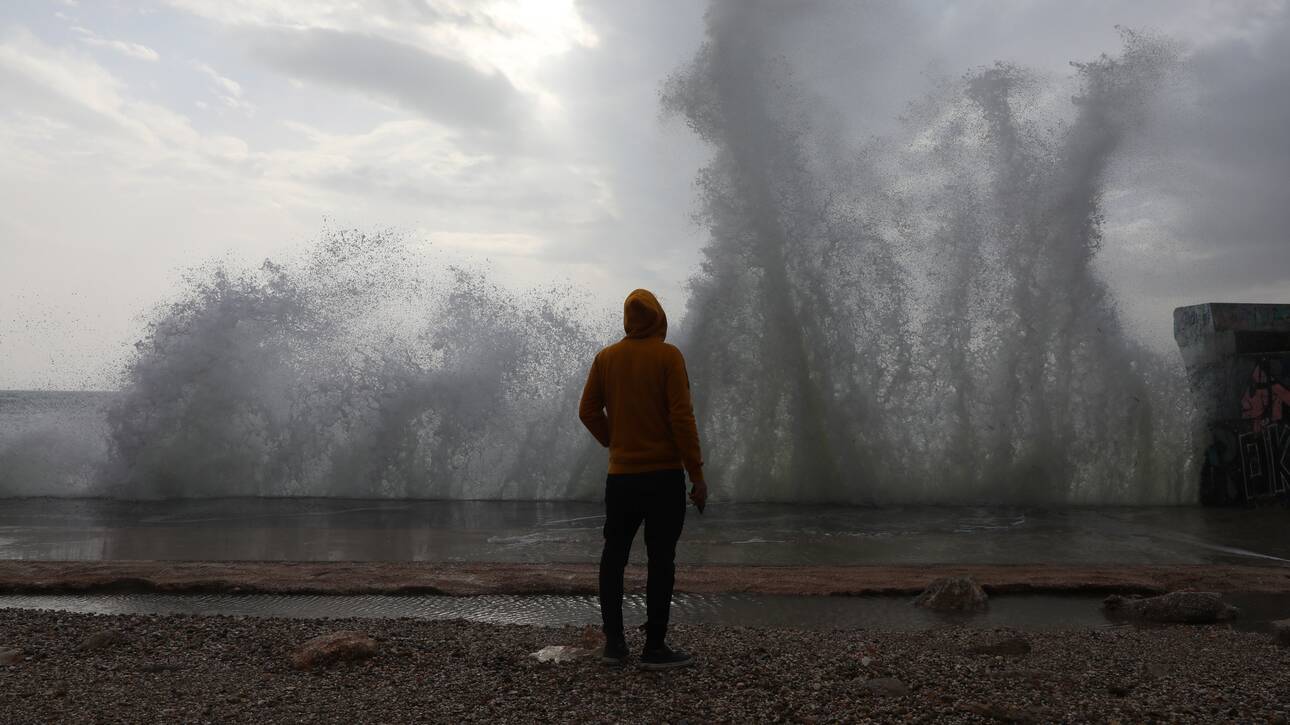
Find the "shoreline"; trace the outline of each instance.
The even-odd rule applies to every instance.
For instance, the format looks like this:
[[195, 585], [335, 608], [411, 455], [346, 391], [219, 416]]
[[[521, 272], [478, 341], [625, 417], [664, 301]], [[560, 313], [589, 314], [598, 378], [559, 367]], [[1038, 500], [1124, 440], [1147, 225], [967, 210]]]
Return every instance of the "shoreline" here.
[[[115, 592], [154, 593], [447, 595], [514, 594], [586, 595], [597, 592], [597, 564], [584, 563], [520, 564], [506, 563], [160, 561], [51, 561], [1, 560], [0, 565], [0, 594], [41, 594]], [[839, 596], [918, 594], [932, 580], [946, 576], [971, 576], [990, 594], [1155, 594], [1179, 590], [1264, 593], [1290, 593], [1290, 566], [1188, 564], [1184, 565], [886, 565], [818, 566], [677, 565], [676, 592], [699, 594], [761, 594]], [[626, 572], [626, 591], [643, 591], [646, 567], [631, 565]]]

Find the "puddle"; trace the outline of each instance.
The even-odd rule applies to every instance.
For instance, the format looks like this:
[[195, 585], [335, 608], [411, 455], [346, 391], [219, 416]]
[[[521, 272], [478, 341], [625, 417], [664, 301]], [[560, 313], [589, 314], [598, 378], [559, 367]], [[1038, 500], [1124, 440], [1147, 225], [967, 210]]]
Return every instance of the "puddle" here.
[[[450, 596], [331, 595], [274, 595], [62, 594], [58, 595], [0, 595], [0, 608], [28, 608], [104, 614], [185, 614], [304, 618], [370, 618], [459, 619], [502, 624], [527, 624], [549, 626], [596, 624], [601, 620], [595, 596], [518, 595]], [[673, 600], [672, 621], [682, 624], [820, 629], [918, 630], [949, 626], [988, 628], [1004, 626], [1027, 630], [1124, 626], [1102, 616], [1100, 596], [1010, 595], [993, 597], [988, 612], [975, 615], [942, 615], [914, 607], [910, 597], [881, 596], [827, 597], [726, 594], [718, 595], [677, 594]], [[1290, 617], [1290, 594], [1231, 594], [1225, 598], [1242, 610], [1234, 628], [1266, 632], [1271, 620]], [[628, 625], [645, 621], [644, 595], [628, 595], [623, 604]]]

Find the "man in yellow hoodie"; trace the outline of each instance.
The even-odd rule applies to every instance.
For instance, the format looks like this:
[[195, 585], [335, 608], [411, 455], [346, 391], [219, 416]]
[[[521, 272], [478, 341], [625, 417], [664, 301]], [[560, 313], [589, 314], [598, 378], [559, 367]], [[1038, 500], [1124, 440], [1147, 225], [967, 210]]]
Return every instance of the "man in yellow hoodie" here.
[[691, 655], [665, 645], [675, 570], [675, 550], [684, 522], [686, 505], [685, 473], [694, 485], [689, 497], [702, 512], [708, 494], [702, 471], [702, 459], [684, 359], [678, 348], [665, 342], [668, 319], [653, 293], [639, 288], [630, 293], [624, 304], [624, 339], [599, 351], [592, 364], [579, 406], [579, 418], [601, 445], [609, 448], [609, 463], [605, 494], [606, 518], [599, 576], [599, 596], [606, 644], [603, 657], [606, 663], [621, 664], [628, 654], [623, 628], [622, 601], [624, 571], [636, 531], [644, 523], [648, 563], [646, 643], [639, 662], [645, 669], [665, 669], [692, 664]]

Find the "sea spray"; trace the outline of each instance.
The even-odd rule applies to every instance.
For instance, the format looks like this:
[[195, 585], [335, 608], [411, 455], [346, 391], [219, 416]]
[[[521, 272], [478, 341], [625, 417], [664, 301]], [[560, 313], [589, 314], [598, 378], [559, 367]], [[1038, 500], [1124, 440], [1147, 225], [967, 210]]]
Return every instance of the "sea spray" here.
[[476, 498], [561, 498], [588, 494], [588, 467], [577, 464], [586, 446], [570, 410], [569, 381], [579, 377], [598, 340], [567, 308], [577, 298], [562, 290], [515, 295], [489, 282], [481, 273], [454, 266], [438, 266], [414, 254], [399, 234], [330, 230], [302, 260], [288, 264], [265, 263], [259, 270], [233, 270], [219, 264], [191, 276], [186, 294], [157, 313], [126, 371], [122, 393], [109, 410], [111, 457], [103, 478], [112, 493], [129, 497], [318, 495], [357, 497]]
[[687, 345], [705, 439], [718, 484], [766, 500], [1119, 502], [1181, 500], [1189, 496], [1192, 465], [1185, 386], [1178, 364], [1139, 347], [1122, 332], [1112, 297], [1092, 265], [1102, 241], [1102, 194], [1108, 169], [1126, 138], [1145, 122], [1150, 95], [1175, 61], [1167, 44], [1126, 31], [1122, 54], [1076, 65], [1076, 91], [1067, 110], [1042, 108], [1033, 96], [1041, 80], [1007, 63], [968, 74], [913, 108], [903, 132], [868, 143], [848, 143], [831, 131], [826, 101], [803, 90], [777, 43], [785, 19], [773, 3], [715, 3], [707, 16], [708, 37], [692, 63], [668, 81], [662, 102], [713, 147], [713, 159], [698, 177], [700, 217], [711, 233], [686, 315]]
[[[828, 21], [769, 3], [715, 3], [702, 49], [664, 87], [662, 104], [711, 146], [713, 158], [697, 179], [697, 212], [709, 235], [673, 340], [687, 354], [714, 501], [1169, 503], [1194, 500], [1191, 416], [1180, 364], [1136, 345], [1119, 323], [1115, 299], [1097, 273], [1106, 179], [1128, 139], [1150, 120], [1146, 102], [1175, 61], [1164, 43], [1128, 32], [1120, 54], [1077, 65], [1069, 82], [1053, 81], [1007, 63], [974, 70], [911, 104], [900, 128], [864, 135], [844, 131], [828, 98], [810, 90], [782, 46], [785, 23]], [[577, 398], [592, 354], [615, 337], [615, 309], [593, 311], [576, 289], [508, 291], [483, 272], [425, 256], [399, 234], [328, 230], [306, 254], [248, 270], [217, 263], [193, 271], [181, 296], [156, 311], [107, 410], [108, 455], [92, 484], [47, 492], [131, 497], [212, 496], [323, 496], [516, 499], [597, 498], [606, 460], [576, 419]], [[5, 491], [30, 492], [30, 481]]]
[[785, 60], [769, 53], [766, 19], [740, 5], [716, 4], [709, 14], [709, 38], [689, 68], [670, 79], [662, 99], [666, 108], [684, 115], [693, 130], [714, 147], [714, 159], [698, 178], [702, 219], [711, 231], [700, 273], [693, 281], [686, 323], [689, 357], [705, 436], [715, 477], [764, 500], [867, 499], [877, 492], [872, 478], [879, 472], [899, 470], [901, 449], [887, 437], [898, 432], [882, 420], [883, 401], [903, 382], [910, 361], [905, 309], [906, 286], [886, 240], [870, 225], [864, 198], [856, 196], [855, 179], [822, 174], [811, 119]]

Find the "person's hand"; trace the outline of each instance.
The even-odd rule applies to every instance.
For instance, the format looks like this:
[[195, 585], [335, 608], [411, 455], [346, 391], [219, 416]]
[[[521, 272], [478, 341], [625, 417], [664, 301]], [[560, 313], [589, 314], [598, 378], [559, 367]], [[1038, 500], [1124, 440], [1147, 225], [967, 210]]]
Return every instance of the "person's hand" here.
[[701, 480], [697, 481], [692, 481], [692, 488], [689, 497], [696, 507], [702, 512], [705, 506], [707, 497], [707, 486], [705, 481]]

